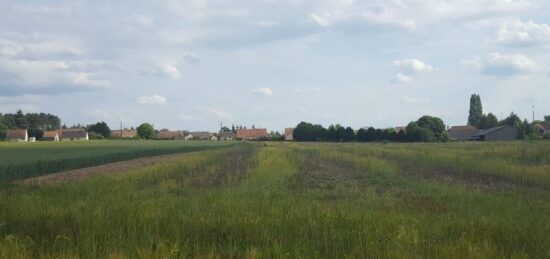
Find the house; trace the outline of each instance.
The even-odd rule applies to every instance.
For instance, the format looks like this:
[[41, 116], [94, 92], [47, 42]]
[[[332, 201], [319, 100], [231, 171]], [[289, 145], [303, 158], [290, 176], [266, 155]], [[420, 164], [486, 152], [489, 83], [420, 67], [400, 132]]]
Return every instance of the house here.
[[180, 140], [184, 139], [184, 135], [183, 132], [178, 131], [174, 131], [166, 130], [167, 129], [159, 131], [158, 137], [159, 139], [168, 140]]
[[6, 141], [15, 142], [27, 142], [29, 138], [28, 137], [28, 133], [26, 129], [19, 129], [15, 130], [7, 130], [6, 133]]
[[191, 132], [190, 135], [192, 135], [192, 140], [210, 140], [211, 135], [210, 132], [203, 131], [205, 132]]
[[241, 129], [237, 130], [236, 137], [236, 139], [241, 140], [258, 140], [267, 139], [269, 135], [266, 129], [264, 128], [260, 128], [262, 129]]
[[452, 126], [448, 131], [449, 137], [450, 135], [451, 140], [466, 141], [471, 139], [472, 135], [476, 134], [479, 130], [477, 128], [469, 125], [465, 126]]
[[214, 134], [213, 133], [210, 137], [210, 140], [213, 141], [218, 141], [218, 136], [217, 136]]
[[137, 135], [137, 130], [131, 130], [125, 129], [123, 130], [111, 130], [111, 138], [121, 138], [128, 139], [135, 138]]
[[543, 122], [543, 123], [535, 125], [535, 130], [539, 132], [537, 133], [543, 134], [550, 133], [550, 123], [546, 122]]
[[85, 129], [81, 128], [73, 128], [71, 129], [62, 129], [59, 138], [60, 136], [61, 141], [85, 141], [89, 140], [89, 136], [87, 131]]
[[186, 141], [193, 140], [193, 135], [189, 133], [185, 135], [184, 140]]
[[54, 141], [56, 142], [60, 140], [59, 136], [59, 132], [56, 130], [52, 131], [44, 131], [43, 133], [42, 140], [47, 141]]
[[287, 141], [292, 141], [294, 140], [293, 136], [294, 128], [285, 128], [284, 133], [284, 140]]
[[400, 133], [398, 132], [404, 131], [404, 132], [406, 131], [406, 127], [402, 126], [398, 126], [400, 127], [396, 127], [394, 128], [395, 132], [396, 133]]
[[506, 126], [501, 126], [488, 129], [482, 130], [472, 135], [471, 140], [486, 141], [509, 141], [517, 139], [518, 134], [518, 130], [516, 127], [505, 125]]
[[236, 134], [230, 131], [225, 131], [219, 135], [219, 140], [222, 141], [232, 141], [236, 139]]

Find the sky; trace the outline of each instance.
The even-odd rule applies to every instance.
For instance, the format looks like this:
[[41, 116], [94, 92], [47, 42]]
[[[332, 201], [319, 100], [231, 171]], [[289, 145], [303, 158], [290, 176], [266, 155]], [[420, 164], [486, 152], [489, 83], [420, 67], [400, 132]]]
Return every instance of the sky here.
[[550, 0], [217, 0], [92, 1], [74, 0], [0, 0], [0, 112], [47, 112], [60, 116], [64, 124], [107, 122], [112, 128], [137, 126], [143, 122], [153, 123], [156, 128], [188, 130], [218, 130], [220, 123], [262, 127], [277, 131], [304, 121], [328, 125], [338, 123], [356, 128], [370, 126], [383, 128], [404, 125], [426, 114], [441, 117], [447, 125], [463, 125], [467, 122], [469, 98], [472, 93], [481, 95], [485, 113], [491, 112], [501, 119], [514, 111], [522, 118], [531, 118], [533, 105], [537, 120], [550, 113]]

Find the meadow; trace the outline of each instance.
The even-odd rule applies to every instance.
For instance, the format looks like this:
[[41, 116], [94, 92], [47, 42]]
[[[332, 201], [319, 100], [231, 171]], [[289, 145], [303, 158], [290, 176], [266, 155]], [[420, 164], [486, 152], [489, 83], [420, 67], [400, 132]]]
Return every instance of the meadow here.
[[511, 142], [505, 143], [394, 144], [299, 143], [238, 143], [229, 147], [187, 153], [178, 160], [128, 171], [120, 174], [94, 177], [86, 181], [50, 186], [9, 185], [0, 191], [0, 258], [253, 258], [550, 258], [550, 142]]
[[48, 142], [20, 143], [0, 142], [0, 182], [31, 177], [73, 169], [142, 157], [195, 151], [226, 146], [231, 144], [227, 142], [219, 142], [191, 141], [187, 142], [179, 141], [131, 141], [109, 140], [102, 140], [100, 141], [70, 142]]

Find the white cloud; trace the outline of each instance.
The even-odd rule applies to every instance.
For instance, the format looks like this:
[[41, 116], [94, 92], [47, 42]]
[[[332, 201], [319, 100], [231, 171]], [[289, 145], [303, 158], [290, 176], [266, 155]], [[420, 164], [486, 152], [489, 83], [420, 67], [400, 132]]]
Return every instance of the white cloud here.
[[397, 73], [391, 81], [391, 82], [396, 83], [408, 83], [413, 82], [413, 79], [410, 77], [402, 73]]
[[489, 54], [487, 59], [483, 67], [482, 73], [484, 74], [502, 76], [510, 76], [520, 74], [526, 74], [538, 71], [539, 69], [539, 65], [529, 58], [523, 55], [516, 54], [508, 55], [504, 55], [497, 52]]
[[165, 102], [167, 102], [165, 97], [155, 94], [149, 96], [147, 95], [142, 96], [137, 99], [137, 103], [142, 104], [158, 104], [162, 105], [167, 103]]
[[155, 66], [152, 66], [145, 69], [140, 70], [139, 73], [146, 76], [164, 77], [172, 79], [177, 79], [181, 77], [180, 71], [179, 70], [177, 66], [172, 64], [168, 62], [163, 62], [165, 63], [160, 63]]
[[233, 120], [233, 115], [229, 112], [210, 107], [202, 106], [198, 106], [197, 109], [202, 112], [206, 115], [210, 117], [212, 117], [216, 120], [221, 121], [229, 121]]
[[272, 96], [273, 94], [273, 93], [271, 89], [267, 87], [262, 87], [264, 88], [258, 88], [253, 90], [252, 92], [258, 94], [266, 96]]
[[416, 73], [429, 72], [434, 71], [434, 69], [431, 65], [427, 64], [424, 62], [417, 59], [407, 59], [403, 60], [400, 60], [394, 61], [393, 65], [397, 68], [406, 73]]
[[541, 44], [546, 44], [550, 43], [550, 26], [547, 24], [538, 24], [530, 20], [526, 22], [519, 20], [515, 20], [506, 23], [501, 26], [497, 33], [497, 42], [508, 45], [517, 46], [529, 46]]

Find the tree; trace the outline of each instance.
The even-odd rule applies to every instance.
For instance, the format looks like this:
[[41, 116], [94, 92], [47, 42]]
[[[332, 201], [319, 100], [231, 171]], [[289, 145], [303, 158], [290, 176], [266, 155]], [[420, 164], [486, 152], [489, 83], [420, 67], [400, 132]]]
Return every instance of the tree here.
[[418, 119], [416, 123], [419, 127], [428, 129], [432, 131], [432, 132], [436, 134], [441, 134], [444, 130], [445, 132], [445, 125], [443, 121], [439, 118], [425, 115]]
[[366, 141], [370, 142], [377, 141], [378, 139], [378, 137], [376, 129], [372, 127], [370, 127], [367, 129], [366, 136]]
[[486, 115], [483, 115], [477, 127], [479, 129], [485, 129], [492, 128], [498, 126], [498, 120], [496, 116], [494, 114], [490, 113]]
[[546, 115], [548, 116], [544, 116], [544, 120], [545, 122], [549, 122], [550, 124], [550, 115]]
[[151, 139], [155, 136], [155, 132], [154, 128], [151, 124], [147, 123], [142, 123], [137, 129], [138, 136], [143, 139]]
[[327, 134], [327, 140], [330, 141], [338, 141], [337, 136], [336, 127], [335, 125], [331, 125], [328, 127]]
[[476, 94], [472, 94], [470, 100], [470, 104], [468, 121], [468, 125], [469, 125], [477, 127], [482, 117], [483, 113], [482, 105], [481, 101], [480, 96]]
[[426, 128], [418, 127], [407, 131], [407, 139], [412, 142], [431, 142], [435, 140], [435, 137], [433, 132]]
[[355, 141], [356, 138], [354, 130], [350, 127], [346, 127], [343, 140], [346, 142], [350, 142]]
[[302, 122], [298, 124], [294, 130], [293, 134], [294, 140], [299, 141], [316, 141], [325, 140], [327, 135], [327, 131], [320, 125], [314, 125], [310, 123], [304, 122]]
[[93, 124], [87, 126], [87, 130], [90, 132], [93, 132], [101, 135], [106, 138], [109, 138], [111, 135], [111, 131], [107, 124], [106, 123], [102, 121], [103, 122], [100, 122]]
[[511, 112], [510, 115], [499, 123], [501, 125], [507, 125], [517, 127], [519, 128], [522, 124], [522, 122], [520, 118], [513, 112]]
[[356, 138], [358, 142], [366, 142], [367, 140], [367, 132], [364, 128], [360, 128], [362, 129], [359, 129], [356, 135]]
[[344, 141], [345, 137], [345, 128], [343, 127], [338, 127], [336, 130], [336, 141]]

